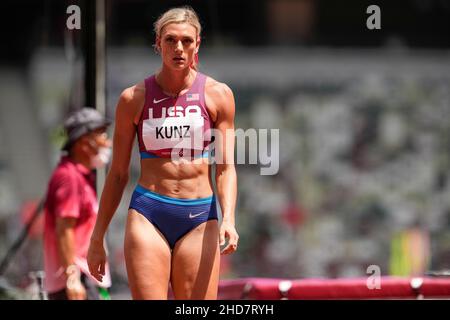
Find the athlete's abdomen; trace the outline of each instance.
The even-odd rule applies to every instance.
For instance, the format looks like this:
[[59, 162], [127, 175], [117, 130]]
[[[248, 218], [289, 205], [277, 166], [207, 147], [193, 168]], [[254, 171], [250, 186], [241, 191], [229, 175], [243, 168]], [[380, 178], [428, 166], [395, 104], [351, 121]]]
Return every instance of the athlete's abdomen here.
[[144, 187], [154, 192], [173, 197], [190, 199], [195, 198], [201, 198], [210, 196], [213, 192], [212, 185], [210, 178], [210, 166], [207, 158], [200, 158], [187, 162], [175, 162], [170, 159], [164, 158], [158, 158], [154, 159], [141, 159], [141, 174], [138, 183]]

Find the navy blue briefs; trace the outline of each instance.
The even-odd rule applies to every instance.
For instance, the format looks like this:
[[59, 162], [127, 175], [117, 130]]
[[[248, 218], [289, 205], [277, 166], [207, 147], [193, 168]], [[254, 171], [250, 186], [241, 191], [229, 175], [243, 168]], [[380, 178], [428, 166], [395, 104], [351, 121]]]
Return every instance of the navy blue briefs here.
[[216, 205], [216, 200], [214, 195], [210, 197], [197, 199], [181, 199], [165, 196], [151, 191], [139, 185], [138, 184], [133, 193], [129, 209], [133, 209], [146, 217], [164, 236], [172, 249], [178, 240], [190, 231], [202, 223], [214, 219], [218, 220]]

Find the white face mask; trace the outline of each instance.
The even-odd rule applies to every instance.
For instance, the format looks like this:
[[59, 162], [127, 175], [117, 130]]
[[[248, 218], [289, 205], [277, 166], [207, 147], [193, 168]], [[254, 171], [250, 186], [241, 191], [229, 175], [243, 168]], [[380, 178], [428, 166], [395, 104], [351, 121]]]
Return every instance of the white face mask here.
[[91, 162], [93, 167], [97, 169], [103, 168], [105, 165], [109, 163], [111, 156], [112, 153], [111, 148], [107, 147], [99, 147], [98, 152], [92, 159]]

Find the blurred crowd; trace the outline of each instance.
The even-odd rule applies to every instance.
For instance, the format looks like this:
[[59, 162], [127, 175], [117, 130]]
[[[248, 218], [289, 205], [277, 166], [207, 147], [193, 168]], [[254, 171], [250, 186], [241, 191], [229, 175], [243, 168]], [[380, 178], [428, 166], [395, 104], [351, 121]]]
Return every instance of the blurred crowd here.
[[[246, 111], [250, 116], [250, 126], [265, 126], [282, 128], [280, 132], [280, 174], [271, 178], [257, 175], [257, 171], [246, 167], [240, 168], [239, 224], [243, 243], [240, 254], [235, 256], [234, 276], [262, 275], [268, 277], [364, 277], [370, 264], [379, 266], [383, 275], [422, 275], [430, 269], [444, 269], [449, 267], [450, 185], [449, 174], [449, 135], [450, 123], [447, 116], [450, 106], [449, 79], [360, 74], [354, 80], [336, 84], [328, 83], [326, 79], [318, 86], [296, 88], [291, 92], [284, 102], [279, 103], [277, 91], [262, 99], [255, 95]], [[266, 111], [267, 119], [260, 119], [257, 115], [262, 109]]]

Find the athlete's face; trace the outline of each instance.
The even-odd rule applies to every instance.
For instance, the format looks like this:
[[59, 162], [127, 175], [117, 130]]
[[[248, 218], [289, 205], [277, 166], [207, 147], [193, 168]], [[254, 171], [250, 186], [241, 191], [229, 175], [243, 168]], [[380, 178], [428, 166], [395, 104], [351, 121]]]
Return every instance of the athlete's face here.
[[160, 37], [156, 38], [156, 43], [159, 48], [164, 64], [172, 68], [179, 69], [183, 69], [189, 67], [193, 62], [195, 54], [198, 52], [199, 44], [199, 38], [197, 35], [196, 28], [192, 25], [188, 23], [172, 23], [165, 26], [162, 31]]

